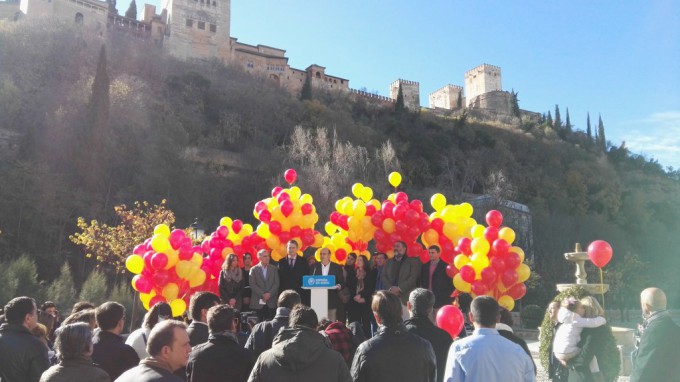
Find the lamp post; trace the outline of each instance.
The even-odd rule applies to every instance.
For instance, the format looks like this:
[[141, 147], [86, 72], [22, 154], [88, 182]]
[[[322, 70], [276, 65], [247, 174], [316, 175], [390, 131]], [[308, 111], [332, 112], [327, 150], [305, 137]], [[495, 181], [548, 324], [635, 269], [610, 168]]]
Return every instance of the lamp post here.
[[190, 225], [192, 238], [194, 243], [197, 243], [200, 237], [204, 235], [205, 231], [201, 223], [200, 223], [198, 218], [195, 218], [194, 222]]

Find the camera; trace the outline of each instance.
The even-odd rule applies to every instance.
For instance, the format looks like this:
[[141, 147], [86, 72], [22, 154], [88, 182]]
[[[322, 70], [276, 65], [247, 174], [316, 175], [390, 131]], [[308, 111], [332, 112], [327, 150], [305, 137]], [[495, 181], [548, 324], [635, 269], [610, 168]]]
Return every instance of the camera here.
[[249, 332], [251, 327], [258, 323], [258, 317], [257, 312], [253, 311], [248, 311], [246, 312], [240, 312], [240, 317], [241, 327], [243, 328], [247, 328], [248, 333]]

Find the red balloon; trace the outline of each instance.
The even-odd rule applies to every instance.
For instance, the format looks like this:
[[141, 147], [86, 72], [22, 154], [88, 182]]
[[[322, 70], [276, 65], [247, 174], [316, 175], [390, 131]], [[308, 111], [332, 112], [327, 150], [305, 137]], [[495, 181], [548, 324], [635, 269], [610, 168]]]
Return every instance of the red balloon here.
[[294, 209], [294, 207], [293, 203], [289, 200], [284, 200], [280, 207], [282, 213], [285, 217], [289, 217], [292, 213]]
[[262, 211], [267, 209], [267, 204], [265, 203], [266, 202], [260, 201], [256, 203], [254, 209], [259, 213]]
[[155, 284], [157, 287], [162, 288], [169, 283], [171, 279], [171, 275], [166, 271], [159, 271], [154, 274], [153, 274], [152, 278], [153, 284]]
[[472, 283], [475, 279], [476, 274], [474, 268], [468, 265], [464, 265], [466, 266], [461, 267], [460, 272], [461, 278], [465, 281], [469, 283]]
[[271, 196], [276, 198], [283, 190], [283, 188], [279, 186], [273, 188], [271, 194]]
[[307, 203], [306, 203], [301, 206], [301, 208], [302, 214], [305, 215], [311, 214], [313, 211], [313, 207], [311, 204]]
[[439, 233], [441, 233], [443, 228], [444, 222], [441, 218], [436, 218], [431, 221], [430, 226], [434, 229]]
[[302, 233], [302, 229], [298, 226], [293, 226], [290, 231], [292, 237], [300, 237]]
[[480, 295], [484, 295], [488, 292], [488, 287], [480, 280], [471, 283], [471, 290], [473, 294], [480, 296]]
[[133, 254], [139, 255], [142, 256], [147, 250], [146, 245], [142, 244], [138, 244], [140, 245], [135, 246], [133, 250]]
[[493, 267], [487, 267], [481, 270], [481, 281], [488, 285], [492, 285], [496, 282], [497, 274], [497, 273]]
[[448, 264], [446, 268], [446, 273], [449, 278], [453, 278], [458, 272], [458, 271], [453, 264]]
[[425, 264], [426, 263], [429, 261], [430, 261], [428, 252], [426, 251], [420, 251], [420, 253], [419, 255], [421, 263]]
[[168, 262], [168, 256], [162, 253], [155, 253], [151, 258], [151, 264], [153, 268], [159, 270], [163, 270], [167, 264]]
[[509, 252], [505, 257], [505, 263], [506, 269], [510, 270], [514, 270], [519, 266], [521, 262], [521, 258], [520, 257], [517, 253], [513, 252]]
[[409, 208], [408, 209], [408, 204], [404, 202], [397, 204], [393, 209], [393, 215], [395, 219], [403, 219], [405, 215]]
[[510, 248], [510, 245], [503, 239], [496, 239], [495, 241], [494, 239], [492, 246], [496, 254], [506, 254]]
[[506, 267], [505, 260], [497, 256], [494, 256], [489, 259], [491, 267], [493, 267], [497, 272], [502, 272], [504, 271]]
[[472, 253], [471, 248], [471, 239], [466, 237], [464, 237], [459, 240], [458, 245], [459, 250], [464, 254], [469, 255]]
[[506, 269], [501, 275], [501, 279], [503, 283], [506, 287], [508, 287], [516, 283], [518, 279], [518, 276], [516, 271], [511, 269]]
[[292, 169], [287, 169], [284, 174], [284, 178], [286, 181], [288, 183], [292, 185], [296, 180], [297, 178], [297, 174], [296, 170]]
[[484, 232], [484, 236], [487, 240], [489, 243], [493, 243], [498, 237], [499, 228], [495, 227], [487, 227]]
[[243, 222], [242, 221], [237, 219], [238, 220], [234, 220], [232, 224], [232, 229], [234, 233], [238, 234], [241, 230], [243, 226]]
[[385, 218], [390, 218], [394, 217], [393, 212], [393, 210], [395, 206], [391, 201], [384, 201], [382, 204], [382, 212]]
[[372, 218], [376, 212], [376, 208], [374, 205], [370, 204], [369, 204], [367, 205], [366, 206], [366, 216], [371, 216]]
[[227, 237], [229, 233], [229, 229], [227, 227], [223, 226], [219, 226], [216, 231], [217, 237], [221, 239], [223, 239]]
[[416, 223], [419, 219], [420, 217], [417, 211], [416, 211], [412, 209], [408, 209], [404, 215], [405, 219], [408, 224], [412, 224]]
[[405, 222], [401, 221], [397, 221], [395, 224], [395, 226], [396, 232], [402, 235], [408, 232], [409, 227]]
[[279, 241], [282, 243], [286, 243], [291, 240], [292, 236], [289, 231], [283, 231], [278, 234], [279, 238]]
[[497, 210], [490, 210], [486, 215], [486, 221], [489, 226], [498, 228], [499, 227], [500, 227], [503, 221], [503, 216], [501, 212]]
[[155, 295], [157, 296], [152, 297], [149, 302], [149, 306], [150, 308], [156, 305], [157, 303], [162, 302], [166, 302], [166, 300], [163, 296], [159, 295]]
[[179, 249], [179, 259], [182, 260], [190, 260], [193, 256], [194, 251], [193, 247], [189, 244], [183, 244]]
[[147, 278], [141, 275], [136, 275], [133, 279], [136, 289], [141, 293], [148, 293], [152, 290], [153, 286], [150, 280]]
[[259, 215], [259, 220], [265, 223], [269, 223], [271, 222], [271, 218], [272, 216], [270, 211], [266, 210], [262, 210]]
[[457, 338], [460, 333], [462, 329], [464, 324], [464, 320], [463, 313], [456, 307], [452, 305], [443, 305], [439, 310], [436, 318], [437, 326], [450, 334], [453, 339]]
[[376, 211], [371, 217], [371, 223], [376, 227], [382, 227], [382, 224], [384, 220], [384, 216], [382, 212], [380, 211]]
[[281, 232], [282, 228], [280, 223], [276, 221], [271, 221], [269, 224], [269, 229], [271, 233], [275, 235], [279, 235]]
[[423, 205], [422, 201], [416, 199], [411, 201], [410, 204], [411, 209], [412, 209], [419, 213], [423, 212]]
[[288, 193], [282, 192], [281, 192], [276, 198], [280, 205], [283, 201], [288, 200], [290, 200], [290, 196]]
[[341, 248], [336, 250], [335, 255], [336, 259], [341, 262], [345, 260], [347, 256], [347, 253], [345, 249]]
[[395, 203], [398, 204], [404, 203], [408, 203], [408, 196], [406, 193], [402, 192], [397, 192], [395, 195]]
[[521, 299], [526, 293], [526, 287], [524, 283], [520, 283], [516, 285], [515, 285], [509, 289], [508, 288], [507, 294], [511, 297], [516, 300]]
[[421, 232], [423, 232], [429, 229], [430, 227], [429, 217], [424, 213], [423, 212], [420, 216], [418, 223], [418, 228], [419, 228]]
[[599, 268], [606, 266], [612, 258], [613, 252], [612, 248], [608, 242], [601, 240], [596, 240], [589, 245], [587, 253], [589, 257], [593, 264]]
[[[410, 257], [418, 257], [423, 252], [427, 252], [425, 251], [424, 251], [422, 246], [418, 243], [412, 243], [408, 245], [408, 253]], [[428, 260], [429, 262], [429, 258], [428, 256]]]

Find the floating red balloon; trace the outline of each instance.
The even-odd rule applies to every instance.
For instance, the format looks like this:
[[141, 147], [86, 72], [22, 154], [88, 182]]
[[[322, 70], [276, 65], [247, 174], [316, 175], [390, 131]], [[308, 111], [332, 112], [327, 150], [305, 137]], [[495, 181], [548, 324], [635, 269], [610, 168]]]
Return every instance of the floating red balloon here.
[[456, 307], [452, 305], [443, 305], [439, 310], [436, 318], [437, 326], [442, 329], [449, 333], [454, 340], [460, 333], [462, 329], [464, 324], [464, 320], [463, 313]]
[[292, 169], [287, 169], [284, 174], [284, 178], [286, 181], [288, 183], [292, 185], [296, 180], [297, 178], [297, 174], [296, 170]]
[[490, 210], [486, 215], [486, 220], [487, 224], [491, 227], [496, 227], [496, 228], [500, 227], [503, 221], [503, 216], [501, 212], [497, 210]]
[[589, 257], [593, 264], [599, 268], [606, 266], [612, 258], [613, 252], [612, 248], [608, 242], [601, 240], [596, 240], [589, 245], [587, 253]]

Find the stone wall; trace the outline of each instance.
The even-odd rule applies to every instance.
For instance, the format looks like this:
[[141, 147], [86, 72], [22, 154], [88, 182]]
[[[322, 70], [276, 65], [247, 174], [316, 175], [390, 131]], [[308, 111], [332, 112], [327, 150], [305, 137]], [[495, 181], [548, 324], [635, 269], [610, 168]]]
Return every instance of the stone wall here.
[[404, 103], [405, 107], [412, 110], [420, 110], [420, 103], [419, 84], [418, 82], [400, 79], [393, 82], [390, 87], [390, 97], [395, 100], [396, 100], [398, 96], [399, 88], [401, 86]]
[[463, 106], [463, 87], [449, 84], [437, 90], [429, 95], [429, 107], [433, 109], [440, 108], [450, 110], [458, 109], [459, 98], [461, 107]]
[[476, 97], [483, 94], [494, 91], [502, 91], [501, 68], [499, 67], [487, 64], [483, 64], [465, 73], [465, 90], [467, 101], [467, 106], [471, 105]]
[[166, 24], [168, 29], [164, 45], [169, 53], [177, 57], [187, 59], [219, 59], [227, 62], [231, 57], [230, 20], [230, 0], [167, 0], [163, 7], [167, 12]]

